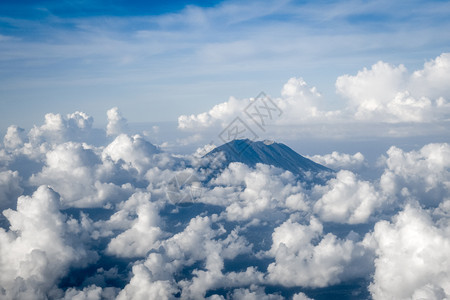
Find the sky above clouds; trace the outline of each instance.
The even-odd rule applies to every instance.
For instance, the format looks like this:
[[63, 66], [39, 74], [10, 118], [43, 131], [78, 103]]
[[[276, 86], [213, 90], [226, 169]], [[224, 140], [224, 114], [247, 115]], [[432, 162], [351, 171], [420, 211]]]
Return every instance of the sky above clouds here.
[[317, 88], [327, 101], [329, 108], [339, 107], [343, 97], [336, 93], [335, 83], [339, 76], [355, 74], [364, 67], [369, 67], [381, 60], [394, 66], [402, 64], [411, 72], [420, 69], [424, 63], [448, 51], [450, 36], [448, 29], [450, 4], [445, 1], [266, 1], [263, 6], [257, 1], [189, 2], [104, 1], [29, 1], [18, 3], [14, 1], [2, 1], [0, 21], [0, 72], [1, 130], [12, 124], [27, 128], [42, 121], [42, 115], [48, 112], [72, 113], [77, 110], [88, 112], [102, 127], [106, 122], [105, 110], [117, 105], [131, 122], [176, 121], [179, 115], [200, 113], [232, 96], [240, 99], [254, 97], [262, 90], [273, 97], [279, 97], [281, 88], [292, 77], [302, 77], [308, 84]]

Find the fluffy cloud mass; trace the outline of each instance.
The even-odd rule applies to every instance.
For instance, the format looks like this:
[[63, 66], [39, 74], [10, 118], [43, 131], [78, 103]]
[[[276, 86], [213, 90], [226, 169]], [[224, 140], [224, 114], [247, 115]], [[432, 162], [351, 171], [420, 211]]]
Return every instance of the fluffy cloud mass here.
[[406, 152], [394, 146], [387, 151], [388, 156], [383, 158], [385, 160], [386, 168], [380, 179], [380, 185], [384, 192], [402, 199], [414, 198], [422, 204], [426, 206], [438, 206], [450, 191], [450, 175], [449, 171], [450, 165], [450, 148], [448, 143], [442, 144], [430, 144], [426, 145], [417, 151]]
[[68, 271], [71, 266], [79, 265], [80, 267], [97, 258], [95, 252], [89, 255], [89, 251], [76, 242], [78, 224], [73, 220], [68, 220], [59, 210], [59, 195], [48, 187], [42, 186], [36, 190], [32, 196], [20, 196], [17, 201], [17, 210], [7, 209], [3, 213], [10, 223], [9, 231], [0, 228], [0, 244], [2, 273], [0, 279], [0, 283], [2, 287], [2, 293], [4, 297], [13, 299], [22, 298], [43, 298], [58, 292], [56, 284]]
[[345, 153], [340, 153], [335, 151], [330, 154], [322, 155], [315, 155], [307, 157], [314, 161], [335, 170], [343, 169], [350, 170], [357, 170], [361, 168], [366, 164], [365, 159], [363, 154], [359, 152], [355, 153], [354, 155], [350, 155]]
[[323, 225], [312, 217], [309, 225], [305, 226], [288, 220], [280, 226], [275, 229], [272, 235], [273, 243], [270, 252], [275, 258], [275, 262], [270, 264], [268, 268], [269, 275], [269, 280], [287, 286], [301, 286], [322, 287], [338, 283], [346, 265], [349, 264], [352, 258], [355, 246], [352, 240], [338, 240], [335, 235], [329, 233], [323, 236]]
[[[323, 98], [316, 88], [308, 85], [303, 78], [291, 78], [282, 88], [280, 97], [271, 97], [269, 105], [262, 102], [259, 98], [239, 99], [232, 97], [226, 102], [216, 105], [209, 111], [196, 115], [183, 115], [178, 118], [178, 128], [188, 130], [199, 130], [215, 126], [226, 128], [237, 116], [250, 126], [254, 125], [251, 113], [247, 113], [257, 106], [258, 117], [263, 118], [268, 125], [302, 125], [298, 130], [311, 130], [310, 126], [318, 124], [332, 124], [343, 129], [335, 134], [341, 135], [348, 131], [355, 133], [359, 128], [352, 125], [356, 123], [365, 125], [359, 129], [368, 130], [375, 124], [412, 124], [446, 122], [450, 115], [450, 91], [448, 83], [450, 79], [450, 53], [444, 53], [434, 59], [425, 63], [423, 69], [411, 72], [403, 65], [396, 66], [380, 61], [368, 68], [361, 70], [355, 75], [343, 75], [338, 77], [336, 81], [336, 93], [342, 98], [340, 104], [336, 109], [336, 101], [332, 104]], [[411, 135], [411, 132], [402, 132], [402, 135]], [[316, 133], [327, 135], [323, 130]], [[392, 130], [391, 135], [400, 133]], [[379, 130], [385, 130], [384, 126]]]
[[[376, 255], [375, 264], [376, 269], [373, 280], [369, 288], [374, 299], [447, 299], [450, 295], [450, 258], [448, 254], [450, 250], [450, 233], [448, 229], [448, 216], [441, 219], [436, 223], [427, 211], [408, 205], [404, 210], [394, 217], [391, 222], [381, 221], [376, 224], [373, 233], [367, 235], [364, 242], [370, 247], [374, 247]], [[408, 276], [404, 276], [407, 269]]]
[[[305, 159], [312, 168], [287, 170], [259, 162], [252, 164], [229, 159], [223, 152], [203, 156], [215, 146], [208, 145], [191, 154], [173, 154], [150, 142], [147, 134], [132, 134], [117, 108], [107, 111], [108, 123], [105, 129], [93, 128], [93, 118], [82, 112], [65, 115], [46, 114], [42, 125], [26, 130], [12, 124], [6, 131], [0, 150], [0, 299], [305, 299], [346, 297], [352, 299], [444, 299], [450, 297], [450, 144], [432, 143], [406, 149], [398, 146], [386, 147], [376, 164], [371, 165], [360, 152], [311, 155], [311, 159], [332, 169], [322, 168]], [[289, 123], [351, 122], [431, 122], [447, 118], [449, 90], [447, 82], [449, 56], [444, 54], [411, 74], [402, 66], [392, 66], [381, 62], [352, 76], [341, 76], [336, 83], [338, 91], [349, 104], [343, 109], [326, 111], [323, 97], [301, 78], [291, 78], [282, 89], [282, 98], [232, 99], [203, 114], [179, 117], [179, 128], [225, 126], [236, 117], [265, 131], [266, 122], [257, 111], [272, 115], [271, 124], [282, 127]], [[267, 150], [274, 142], [265, 140], [253, 154], [270, 156]]]
[[336, 222], [353, 224], [366, 222], [375, 209], [379, 207], [383, 204], [385, 197], [380, 193], [376, 189], [370, 182], [357, 179], [354, 173], [347, 171], [341, 171], [336, 174], [336, 178], [330, 180], [326, 186], [315, 187], [321, 196], [316, 202], [314, 206], [314, 211], [321, 216], [322, 220]]

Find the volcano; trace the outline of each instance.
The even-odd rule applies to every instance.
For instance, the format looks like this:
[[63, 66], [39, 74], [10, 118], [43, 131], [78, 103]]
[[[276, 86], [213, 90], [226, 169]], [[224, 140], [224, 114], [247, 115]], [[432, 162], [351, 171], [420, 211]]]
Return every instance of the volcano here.
[[239, 162], [247, 165], [253, 167], [258, 163], [270, 165], [289, 171], [304, 178], [307, 173], [311, 175], [327, 173], [334, 173], [334, 170], [328, 168], [302, 156], [284, 144], [266, 140], [264, 141], [252, 141], [248, 139], [241, 139], [239, 140], [233, 140], [214, 149], [205, 155], [205, 157], [216, 155], [221, 152], [223, 153], [227, 164], [234, 162]]

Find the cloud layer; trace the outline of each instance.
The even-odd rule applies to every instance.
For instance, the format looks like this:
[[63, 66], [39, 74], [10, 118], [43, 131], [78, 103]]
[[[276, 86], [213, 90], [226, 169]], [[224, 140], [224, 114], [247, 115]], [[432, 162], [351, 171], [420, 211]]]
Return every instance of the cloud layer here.
[[[450, 53], [442, 53], [441, 55], [425, 63], [422, 69], [410, 72], [402, 65], [396, 66], [380, 61], [368, 68], [364, 68], [353, 75], [343, 75], [338, 77], [335, 84], [337, 94], [341, 97], [339, 105], [323, 98], [317, 88], [309, 86], [302, 78], [292, 78], [283, 86], [280, 97], [273, 97], [269, 100], [274, 104], [268, 108], [259, 98], [239, 99], [232, 97], [227, 101], [216, 105], [208, 111], [195, 115], [181, 115], [178, 119], [178, 127], [183, 130], [200, 131], [213, 127], [219, 132], [234, 123], [234, 119], [238, 117], [259, 135], [268, 130], [279, 136], [289, 137], [289, 132], [308, 132], [317, 137], [353, 136], [357, 135], [408, 136], [421, 135], [423, 130], [429, 134], [440, 134], [439, 127], [446, 126], [450, 116], [450, 91], [447, 83], [450, 79]], [[254, 124], [253, 114], [266, 123], [263, 130]], [[253, 138], [254, 134], [247, 130], [246, 137]], [[427, 127], [423, 124], [439, 124], [438, 127]], [[285, 127], [284, 131], [277, 130], [277, 126]], [[256, 113], [248, 114], [257, 107]], [[395, 123], [396, 127], [389, 126]]]
[[[0, 297], [7, 299], [23, 298], [52, 299], [170, 299], [175, 298], [194, 299], [313, 299], [317, 293], [332, 296], [342, 286], [359, 282], [351, 293], [356, 298], [370, 295], [375, 299], [440, 299], [450, 296], [448, 267], [450, 238], [448, 229], [450, 212], [450, 144], [434, 143], [412, 150], [406, 150], [393, 146], [378, 160], [378, 166], [369, 166], [362, 153], [350, 154], [336, 152], [310, 157], [336, 170], [332, 177], [304, 173], [311, 181], [306, 183], [288, 171], [262, 164], [251, 167], [241, 163], [226, 163], [222, 155], [203, 159], [200, 149], [192, 155], [176, 155], [165, 152], [138, 134], [132, 135], [118, 131], [93, 129], [93, 119], [83, 112], [66, 115], [46, 114], [43, 125], [33, 127], [28, 133], [16, 125], [8, 128], [0, 149], [0, 206], [3, 215], [0, 221]], [[287, 97], [319, 97], [314, 90], [306, 89], [302, 81], [292, 80], [283, 94]], [[107, 112], [111, 125], [120, 120], [122, 128], [127, 127], [117, 108]], [[377, 167], [375, 179], [366, 179], [358, 171]], [[405, 277], [406, 269], [413, 270]]]

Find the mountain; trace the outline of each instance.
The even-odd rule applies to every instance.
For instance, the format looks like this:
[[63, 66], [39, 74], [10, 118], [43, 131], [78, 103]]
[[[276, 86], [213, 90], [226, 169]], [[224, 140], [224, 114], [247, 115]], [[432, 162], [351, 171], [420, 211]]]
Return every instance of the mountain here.
[[219, 151], [223, 153], [227, 162], [240, 162], [253, 167], [258, 163], [270, 165], [290, 171], [294, 174], [304, 177], [306, 172], [310, 172], [316, 174], [323, 172], [332, 173], [334, 171], [313, 161], [302, 156], [284, 144], [271, 141], [252, 141], [248, 139], [244, 139], [240, 140], [233, 140], [214, 149], [205, 155], [206, 156], [216, 155]]

